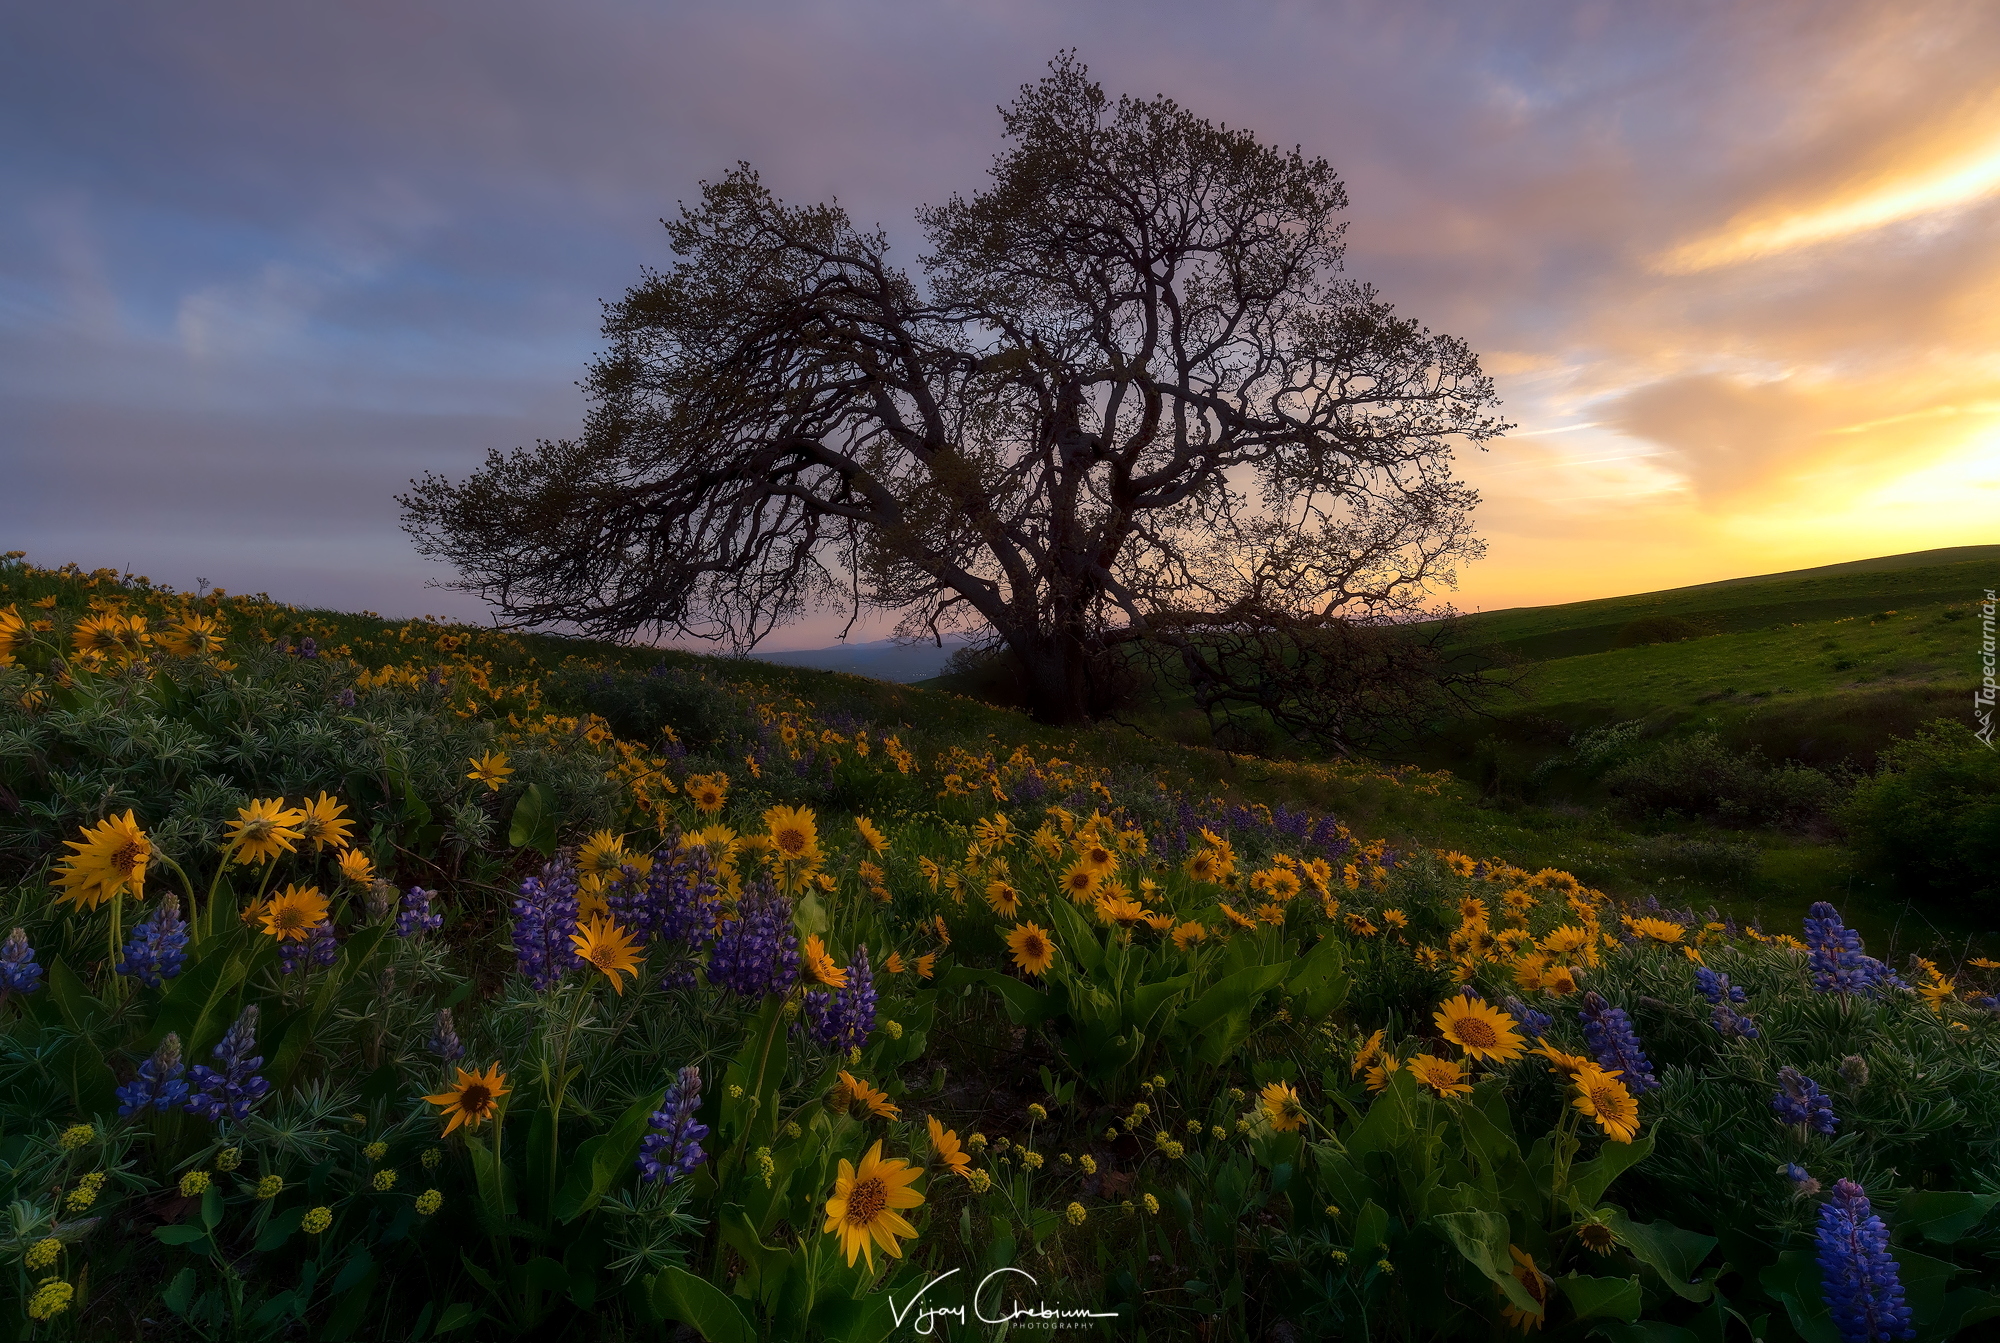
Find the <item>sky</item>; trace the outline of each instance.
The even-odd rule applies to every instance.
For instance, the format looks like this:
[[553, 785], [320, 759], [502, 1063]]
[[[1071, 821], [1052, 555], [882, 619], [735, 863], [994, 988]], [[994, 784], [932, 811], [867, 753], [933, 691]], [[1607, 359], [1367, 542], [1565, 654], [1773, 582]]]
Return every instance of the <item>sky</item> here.
[[[11, 9], [0, 48], [0, 549], [336, 608], [485, 619], [478, 600], [433, 586], [451, 571], [413, 553], [392, 496], [415, 474], [469, 472], [486, 453], [576, 433], [603, 303], [672, 258], [658, 220], [741, 159], [790, 202], [836, 198], [915, 266], [915, 207], [978, 187], [999, 141], [997, 107], [1072, 47], [1112, 93], [1168, 94], [1198, 113], [1328, 159], [1349, 185], [1348, 273], [1376, 284], [1401, 312], [1468, 340], [1494, 375], [1514, 432], [1462, 461], [1490, 552], [1445, 597], [1464, 611], [1566, 601], [2000, 538], [2000, 5], [1975, 3], [1434, 2], [956, 0], [687, 4], [625, 0], [346, 0], [340, 5], [65, 3]], [[831, 643], [843, 622], [832, 614], [781, 632], [770, 648]]]

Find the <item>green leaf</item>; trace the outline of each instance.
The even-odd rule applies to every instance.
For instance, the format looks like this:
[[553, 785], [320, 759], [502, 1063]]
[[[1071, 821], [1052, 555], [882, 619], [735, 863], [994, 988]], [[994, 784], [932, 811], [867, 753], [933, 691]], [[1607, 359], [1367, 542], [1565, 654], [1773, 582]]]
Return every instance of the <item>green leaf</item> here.
[[192, 1304], [197, 1283], [196, 1272], [193, 1266], [189, 1265], [180, 1270], [162, 1293], [162, 1301], [175, 1315], [186, 1317]]
[[469, 1326], [480, 1318], [480, 1312], [468, 1303], [455, 1302], [447, 1306], [437, 1323], [435, 1332], [441, 1334]]
[[1219, 1064], [1226, 1060], [1249, 1033], [1252, 1013], [1263, 995], [1282, 981], [1289, 967], [1286, 961], [1245, 967], [1214, 984], [1178, 1016], [1179, 1025], [1200, 1041], [1195, 1048], [1196, 1057], [1206, 1063]]
[[1759, 1283], [1770, 1296], [1785, 1307], [1793, 1329], [1808, 1343], [1841, 1343], [1841, 1333], [1831, 1320], [1821, 1293], [1820, 1271], [1814, 1257], [1809, 1251], [1791, 1250], [1779, 1255], [1777, 1262], [1762, 1269], [1758, 1276]]
[[1087, 973], [1096, 971], [1104, 962], [1104, 950], [1097, 934], [1069, 900], [1052, 900], [1048, 905], [1053, 937], [1059, 951], [1066, 954]]
[[1441, 1227], [1462, 1256], [1498, 1287], [1518, 1309], [1534, 1314], [1541, 1314], [1541, 1307], [1513, 1275], [1507, 1219], [1498, 1213], [1476, 1209], [1438, 1215], [1432, 1220]]
[[1596, 1158], [1571, 1168], [1570, 1188], [1584, 1206], [1595, 1206], [1602, 1198], [1605, 1191], [1618, 1176], [1644, 1159], [1653, 1149], [1654, 1135], [1649, 1132], [1631, 1143], [1605, 1141]]
[[802, 936], [824, 935], [830, 925], [824, 903], [815, 892], [809, 892], [798, 899], [794, 907], [794, 925]]
[[254, 1245], [254, 1251], [262, 1253], [278, 1248], [298, 1230], [306, 1211], [304, 1205], [282, 1211], [273, 1216], [259, 1235]]
[[1701, 1343], [1701, 1336], [1695, 1332], [1677, 1325], [1655, 1320], [1645, 1320], [1632, 1323], [1613, 1321], [1597, 1326], [1596, 1335], [1613, 1343]]
[[1683, 1298], [1693, 1302], [1705, 1302], [1713, 1293], [1712, 1283], [1695, 1284], [1690, 1281], [1695, 1270], [1718, 1242], [1716, 1238], [1676, 1227], [1666, 1222], [1635, 1223], [1621, 1209], [1606, 1210], [1605, 1222], [1639, 1261], [1653, 1268], [1670, 1289]]
[[1351, 981], [1345, 970], [1345, 954], [1339, 939], [1325, 935], [1319, 943], [1296, 962], [1285, 984], [1285, 994], [1295, 1000], [1295, 1015], [1310, 1022], [1328, 1016], [1345, 1000]]
[[240, 936], [228, 933], [207, 937], [196, 946], [195, 963], [169, 985], [163, 997], [151, 1031], [145, 1037], [148, 1052], [169, 1032], [179, 1035], [185, 1053], [192, 1054], [202, 1042], [210, 1022], [226, 1014], [234, 991], [248, 970]]
[[192, 1246], [207, 1239], [208, 1232], [205, 1227], [187, 1224], [175, 1224], [155, 1228], [153, 1235], [164, 1244], [176, 1246]]
[[734, 1300], [708, 1281], [675, 1266], [668, 1266], [653, 1280], [652, 1301], [660, 1314], [692, 1327], [709, 1343], [757, 1343], [756, 1331]]
[[516, 848], [530, 847], [547, 856], [554, 855], [557, 837], [556, 817], [547, 796], [539, 784], [530, 784], [516, 803], [509, 828], [509, 844]]
[[661, 1107], [665, 1092], [629, 1106], [609, 1132], [587, 1140], [578, 1146], [553, 1207], [553, 1214], [559, 1222], [568, 1223], [592, 1210], [625, 1172], [631, 1168], [647, 1129], [651, 1113]]
[[1568, 1300], [1579, 1319], [1606, 1317], [1629, 1323], [1636, 1322], [1642, 1306], [1643, 1296], [1638, 1278], [1601, 1278], [1571, 1273], [1555, 1280], [1557, 1286]]
[[1050, 995], [1022, 981], [992, 970], [959, 966], [952, 969], [941, 982], [941, 986], [960, 984], [982, 985], [993, 990], [999, 995], [1010, 1022], [1016, 1025], [1029, 1025], [1050, 1019], [1056, 1012]]
[[1980, 1224], [1993, 1206], [2000, 1201], [2000, 1195], [1983, 1195], [1960, 1191], [1926, 1191], [1912, 1193], [1901, 1200], [1893, 1214], [1892, 1225], [1898, 1233], [1911, 1232], [1938, 1243], [1953, 1243]]

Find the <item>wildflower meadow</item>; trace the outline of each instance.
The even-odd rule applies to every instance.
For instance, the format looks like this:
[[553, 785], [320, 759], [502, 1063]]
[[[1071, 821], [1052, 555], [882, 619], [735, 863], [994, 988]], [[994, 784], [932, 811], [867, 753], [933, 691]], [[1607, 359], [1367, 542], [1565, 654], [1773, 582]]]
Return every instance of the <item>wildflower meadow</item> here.
[[[14, 555], [0, 569], [0, 1173], [5, 1180], [3, 1336], [26, 1339], [995, 1339], [1048, 1329], [1119, 1340], [1597, 1338], [1630, 1343], [1973, 1338], [2000, 1316], [2000, 963], [1879, 959], [1834, 904], [1784, 928], [1635, 900], [1497, 855], [1398, 848], [1305, 801], [1257, 801], [1219, 783], [1212, 752], [1073, 749], [964, 728], [944, 694], [818, 704], [715, 662], [445, 625], [295, 611], [260, 597], [179, 593], [108, 571], [40, 570]], [[1388, 771], [1372, 787], [1423, 790], [1424, 776]]]

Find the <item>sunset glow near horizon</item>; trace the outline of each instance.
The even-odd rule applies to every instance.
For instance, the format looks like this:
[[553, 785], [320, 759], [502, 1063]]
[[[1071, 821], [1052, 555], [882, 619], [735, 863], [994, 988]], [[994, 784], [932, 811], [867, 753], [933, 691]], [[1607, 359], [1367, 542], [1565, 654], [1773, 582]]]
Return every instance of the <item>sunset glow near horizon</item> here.
[[[2000, 7], [1979, 4], [1557, 5], [1098, 6], [749, 3], [724, 7], [438, 3], [419, 15], [378, 3], [303, 11], [200, 2], [156, 14], [89, 1], [18, 15], [0, 61], [0, 418], [0, 548], [192, 586], [198, 578], [303, 604], [483, 618], [477, 601], [424, 588], [444, 572], [411, 551], [391, 496], [415, 473], [470, 471], [486, 452], [576, 433], [583, 407], [574, 384], [597, 345], [598, 304], [670, 259], [657, 219], [741, 158], [791, 201], [839, 197], [860, 223], [880, 222], [914, 269], [914, 207], [976, 186], [999, 141], [995, 107], [1072, 46], [1112, 93], [1168, 94], [1200, 113], [1329, 160], [1349, 184], [1349, 269], [1430, 327], [1466, 337], [1496, 378], [1513, 433], [1462, 461], [1490, 552], [1441, 597], [1467, 610], [1570, 601], [2000, 538]], [[831, 643], [840, 617], [788, 629], [771, 647]]]

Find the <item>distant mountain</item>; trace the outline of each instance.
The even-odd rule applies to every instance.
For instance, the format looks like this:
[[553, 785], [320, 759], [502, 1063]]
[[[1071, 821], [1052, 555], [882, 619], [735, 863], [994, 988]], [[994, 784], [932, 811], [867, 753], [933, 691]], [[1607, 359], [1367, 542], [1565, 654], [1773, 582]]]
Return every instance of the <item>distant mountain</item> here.
[[941, 648], [932, 643], [904, 644], [891, 639], [839, 645], [818, 649], [752, 653], [754, 659], [790, 666], [798, 666], [847, 673], [895, 683], [913, 683], [939, 675], [950, 656], [968, 641], [961, 636], [948, 636]]

